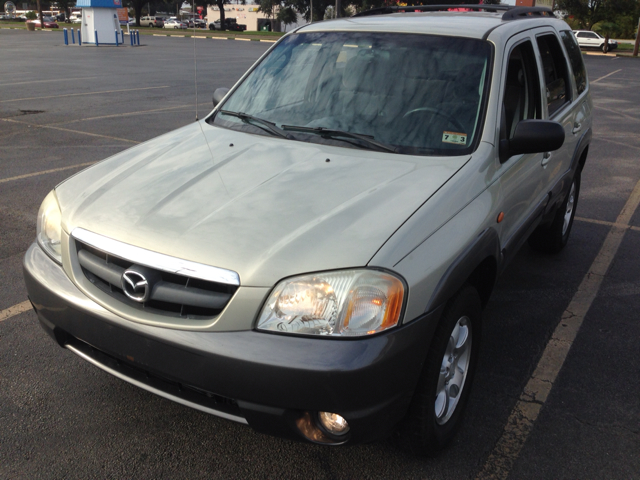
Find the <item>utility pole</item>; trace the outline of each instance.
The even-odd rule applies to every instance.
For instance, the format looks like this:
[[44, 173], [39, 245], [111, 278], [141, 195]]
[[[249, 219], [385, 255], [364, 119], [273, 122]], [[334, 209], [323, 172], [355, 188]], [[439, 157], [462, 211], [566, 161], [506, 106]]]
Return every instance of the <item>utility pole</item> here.
[[40, 20], [41, 30], [44, 30], [44, 20], [42, 11], [41, 4], [40, 0], [37, 0], [37, 4], [38, 12]]
[[313, 23], [313, 0], [310, 0], [310, 23]]
[[636, 33], [636, 37], [635, 44], [633, 54], [634, 57], [637, 57], [639, 52], [640, 38], [640, 19], [639, 17], [638, 28]]

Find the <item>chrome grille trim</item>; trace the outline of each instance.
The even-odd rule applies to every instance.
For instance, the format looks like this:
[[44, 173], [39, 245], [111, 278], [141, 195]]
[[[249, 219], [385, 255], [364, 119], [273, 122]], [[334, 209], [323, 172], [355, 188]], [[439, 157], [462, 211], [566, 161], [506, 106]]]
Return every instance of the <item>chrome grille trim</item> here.
[[151, 251], [125, 243], [76, 227], [71, 233], [72, 237], [95, 248], [137, 264], [163, 271], [204, 280], [236, 286], [240, 286], [240, 277], [236, 272], [212, 266], [206, 265]]

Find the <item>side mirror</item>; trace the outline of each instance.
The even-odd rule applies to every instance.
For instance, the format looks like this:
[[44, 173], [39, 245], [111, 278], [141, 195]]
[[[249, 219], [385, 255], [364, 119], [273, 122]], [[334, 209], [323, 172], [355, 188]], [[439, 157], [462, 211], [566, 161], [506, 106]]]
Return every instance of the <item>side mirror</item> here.
[[502, 139], [500, 142], [500, 160], [502, 164], [509, 158], [514, 155], [532, 153], [539, 153], [557, 150], [564, 144], [565, 134], [563, 127], [558, 122], [543, 120], [523, 120], [517, 123], [513, 137], [510, 139]]
[[224, 97], [229, 91], [229, 88], [223, 87], [216, 89], [213, 94], [213, 106], [216, 107], [217, 105]]

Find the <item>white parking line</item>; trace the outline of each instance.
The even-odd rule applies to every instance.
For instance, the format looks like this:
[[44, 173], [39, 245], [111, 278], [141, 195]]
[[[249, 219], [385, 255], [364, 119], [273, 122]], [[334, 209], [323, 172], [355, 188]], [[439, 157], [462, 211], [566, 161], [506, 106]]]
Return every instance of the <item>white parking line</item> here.
[[594, 84], [616, 73], [621, 71], [623, 69], [619, 69], [615, 71], [601, 77], [595, 80], [590, 82], [590, 84]]
[[81, 96], [92, 95], [97, 95], [111, 93], [115, 93], [135, 91], [155, 89], [160, 89], [169, 88], [169, 86], [158, 86], [156, 87], [145, 87], [129, 89], [112, 90], [108, 91], [90, 92], [69, 94], [59, 95], [50, 95], [38, 97], [16, 98], [11, 99], [7, 100], [0, 100], [0, 103], [7, 103], [12, 102], [33, 100], [42, 99], [55, 99], [65, 97]]
[[87, 162], [79, 164], [42, 171], [11, 177], [0, 179], [0, 183], [4, 183], [8, 182], [41, 175], [72, 169], [91, 165], [97, 162]]
[[502, 434], [476, 479], [506, 479], [509, 474], [523, 447], [565, 361], [585, 317], [598, 293], [603, 280], [616, 255], [625, 233], [629, 228], [629, 223], [640, 202], [640, 180], [635, 187], [618, 217], [612, 226], [601, 248], [571, 301], [563, 314], [534, 371], [509, 417]]
[[61, 125], [65, 125], [73, 123], [111, 118], [118, 117], [141, 115], [152, 113], [167, 111], [171, 110], [193, 108], [193, 105], [185, 105], [147, 110], [122, 113], [107, 115], [92, 117], [83, 118], [62, 122], [48, 124], [45, 126]]
[[0, 311], [0, 322], [4, 321], [14, 316], [29, 310], [33, 308], [32, 307], [30, 301], [26, 301]]
[[86, 80], [98, 78], [99, 77], [78, 77], [74, 78], [66, 78], [46, 80], [28, 81], [12, 83], [0, 83], [0, 87], [8, 86], [21, 85], [39, 83], [60, 82], [64, 81], [79, 80]]
[[607, 226], [611, 227], [614, 226], [621, 228], [626, 228], [635, 231], [640, 231], [640, 227], [631, 226], [627, 225], [622, 225], [612, 222], [605, 221], [580, 217], [575, 217], [574, 220], [576, 221], [595, 224]]
[[0, 121], [15, 123], [25, 125], [36, 128], [52, 129], [62, 131], [96, 137], [136, 144], [139, 144], [140, 142], [128, 139], [86, 132], [58, 127], [51, 125], [41, 125], [25, 122], [10, 119], [6, 119], [0, 118]]

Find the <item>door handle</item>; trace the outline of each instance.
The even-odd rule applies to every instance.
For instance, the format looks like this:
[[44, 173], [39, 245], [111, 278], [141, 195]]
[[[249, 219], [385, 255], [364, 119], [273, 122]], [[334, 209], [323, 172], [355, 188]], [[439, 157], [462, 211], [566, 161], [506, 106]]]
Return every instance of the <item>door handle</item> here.
[[541, 164], [543, 167], [547, 165], [549, 162], [551, 157], [551, 153], [549, 152], [544, 152]]
[[581, 123], [576, 122], [575, 121], [574, 126], [572, 130], [572, 133], [575, 134], [581, 131], [582, 126]]

